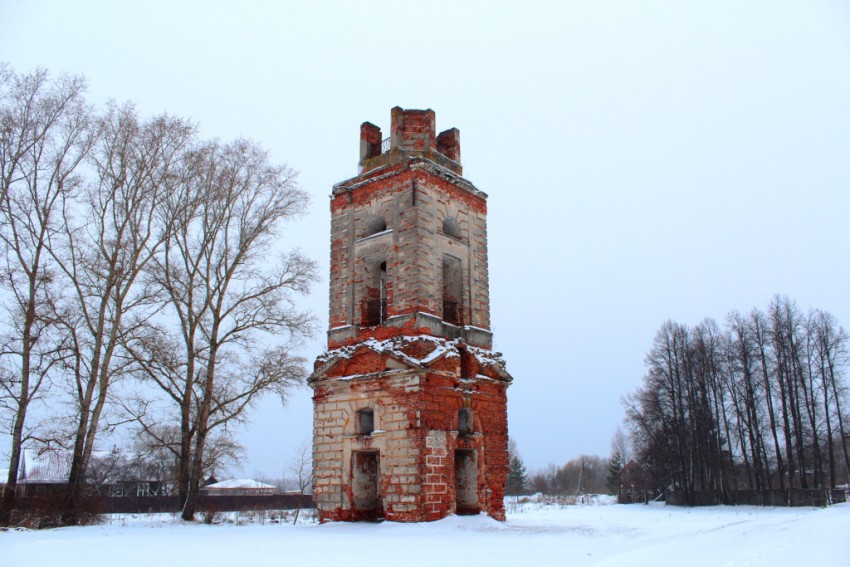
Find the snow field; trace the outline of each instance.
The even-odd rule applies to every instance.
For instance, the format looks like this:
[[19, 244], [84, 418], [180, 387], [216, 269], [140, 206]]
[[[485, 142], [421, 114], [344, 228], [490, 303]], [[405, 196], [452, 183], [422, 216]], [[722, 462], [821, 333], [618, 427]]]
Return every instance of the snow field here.
[[508, 502], [508, 521], [502, 524], [482, 515], [471, 517], [451, 517], [438, 522], [417, 524], [313, 524], [187, 525], [168, 515], [113, 517], [108, 525], [38, 531], [10, 531], [0, 534], [0, 565], [162, 567], [172, 565], [227, 566], [274, 565], [345, 565], [349, 567], [476, 565], [521, 567], [559, 565], [702, 565], [839, 566], [850, 565], [850, 503], [824, 509], [735, 507], [678, 508], [658, 504], [567, 506]]

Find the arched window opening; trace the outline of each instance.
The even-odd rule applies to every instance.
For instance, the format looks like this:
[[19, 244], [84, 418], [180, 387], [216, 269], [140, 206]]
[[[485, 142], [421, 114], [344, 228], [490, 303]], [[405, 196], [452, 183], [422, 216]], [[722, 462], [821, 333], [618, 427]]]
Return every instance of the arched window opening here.
[[387, 317], [387, 265], [386, 261], [370, 263], [366, 276], [365, 303], [365, 310], [363, 314], [362, 321], [362, 326], [374, 326], [379, 325], [385, 322]]
[[461, 325], [463, 312], [462, 305], [462, 290], [463, 286], [462, 271], [462, 265], [460, 260], [446, 255], [443, 260], [442, 271], [443, 280], [442, 285], [443, 311], [443, 320], [447, 323], [455, 325]]
[[460, 225], [456, 219], [452, 217], [447, 217], [443, 222], [443, 230], [444, 234], [453, 238], [460, 239], [462, 236]]
[[366, 237], [383, 232], [387, 230], [387, 224], [385, 218], [382, 216], [374, 216], [367, 220], [364, 226], [364, 230], [363, 237]]

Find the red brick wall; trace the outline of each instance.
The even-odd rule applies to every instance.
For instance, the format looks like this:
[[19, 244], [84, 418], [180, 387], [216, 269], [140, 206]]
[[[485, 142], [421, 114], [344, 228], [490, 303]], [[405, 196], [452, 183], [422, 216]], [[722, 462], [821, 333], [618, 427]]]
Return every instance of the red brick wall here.
[[[504, 519], [503, 497], [508, 471], [507, 436], [506, 385], [495, 381], [460, 379], [459, 375], [428, 374], [424, 388], [424, 430], [449, 431], [447, 451], [452, 458], [456, 449], [472, 449], [476, 451], [478, 460], [478, 498], [482, 511], [497, 519]], [[429, 472], [444, 474], [449, 481], [449, 490], [443, 502], [443, 512], [454, 512], [454, 460], [450, 457], [442, 470], [433, 470]], [[472, 410], [473, 420], [473, 432], [465, 436], [457, 435], [459, 410], [464, 407]]]

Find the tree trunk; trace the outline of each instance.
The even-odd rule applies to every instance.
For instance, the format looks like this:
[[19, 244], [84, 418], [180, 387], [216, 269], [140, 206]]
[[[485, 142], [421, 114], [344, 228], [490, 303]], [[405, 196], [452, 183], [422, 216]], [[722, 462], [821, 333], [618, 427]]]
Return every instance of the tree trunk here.
[[770, 366], [769, 368], [766, 350], [766, 338], [764, 335], [763, 319], [758, 312], [754, 312], [751, 317], [758, 347], [762, 372], [762, 377], [765, 389], [765, 397], [773, 442], [777, 463], [777, 473], [779, 480], [779, 487], [781, 491], [785, 492], [785, 468], [779, 441], [777, 423], [773, 401], [773, 395], [771, 387]]
[[218, 329], [218, 320], [213, 323], [210, 341], [210, 351], [204, 386], [204, 394], [197, 420], [196, 439], [190, 477], [189, 489], [181, 516], [184, 521], [193, 521], [196, 509], [197, 495], [200, 485], [203, 468], [203, 459], [208, 429], [208, 425], [212, 403], [216, 367], [217, 347], [216, 340]]
[[21, 376], [20, 396], [17, 404], [18, 410], [13, 423], [9, 467], [6, 484], [3, 489], [0, 504], [0, 526], [8, 526], [11, 518], [11, 512], [14, 508], [17, 488], [23, 437], [23, 429], [29, 402], [30, 375], [31, 367], [32, 328], [35, 321], [35, 312], [34, 297], [35, 291], [33, 278], [31, 276], [30, 299], [25, 318], [25, 322], [22, 335]]

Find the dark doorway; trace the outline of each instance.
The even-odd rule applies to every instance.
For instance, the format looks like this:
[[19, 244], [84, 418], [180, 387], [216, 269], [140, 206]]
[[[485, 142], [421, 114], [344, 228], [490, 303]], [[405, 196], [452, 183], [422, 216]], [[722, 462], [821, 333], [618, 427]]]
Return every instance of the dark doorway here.
[[374, 521], [383, 516], [379, 490], [379, 464], [378, 451], [355, 451], [353, 456], [352, 494], [353, 498], [355, 520], [362, 521]]
[[480, 510], [478, 498], [478, 472], [476, 451], [472, 450], [459, 450], [455, 450], [455, 477], [456, 511], [457, 515], [463, 515], [478, 514]]

